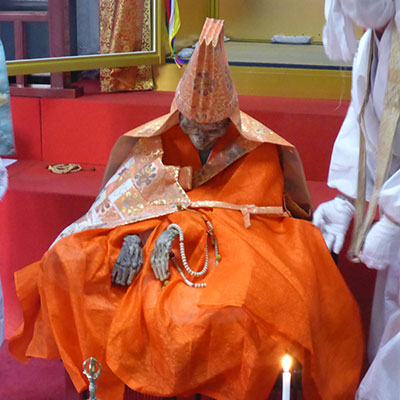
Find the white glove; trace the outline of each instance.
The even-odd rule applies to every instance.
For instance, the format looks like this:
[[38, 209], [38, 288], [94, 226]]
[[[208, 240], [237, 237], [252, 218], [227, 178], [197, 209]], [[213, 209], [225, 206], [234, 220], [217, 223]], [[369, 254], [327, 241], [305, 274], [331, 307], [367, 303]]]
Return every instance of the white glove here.
[[5, 168], [1, 159], [0, 157], [0, 200], [1, 200], [7, 188], [8, 178], [8, 176], [6, 168]]
[[325, 240], [326, 244], [330, 251], [339, 254], [344, 242], [345, 236], [349, 225], [353, 216], [355, 209], [349, 200], [338, 196], [332, 200], [321, 204], [316, 210], [313, 215], [313, 224], [319, 228]]
[[400, 225], [393, 222], [384, 215], [381, 219], [373, 225], [366, 238], [360, 258], [360, 259], [367, 267], [379, 270], [384, 269], [389, 266], [394, 264], [400, 262]]

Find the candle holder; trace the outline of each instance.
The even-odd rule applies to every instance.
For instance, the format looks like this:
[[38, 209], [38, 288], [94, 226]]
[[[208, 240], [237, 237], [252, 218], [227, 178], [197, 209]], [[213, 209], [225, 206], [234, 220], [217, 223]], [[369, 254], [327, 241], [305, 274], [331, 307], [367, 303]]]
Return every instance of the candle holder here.
[[83, 364], [83, 372], [87, 377], [89, 381], [89, 394], [90, 396], [88, 400], [100, 400], [96, 398], [96, 393], [97, 389], [96, 382], [101, 372], [101, 365], [95, 358], [91, 357], [90, 358], [84, 361]]

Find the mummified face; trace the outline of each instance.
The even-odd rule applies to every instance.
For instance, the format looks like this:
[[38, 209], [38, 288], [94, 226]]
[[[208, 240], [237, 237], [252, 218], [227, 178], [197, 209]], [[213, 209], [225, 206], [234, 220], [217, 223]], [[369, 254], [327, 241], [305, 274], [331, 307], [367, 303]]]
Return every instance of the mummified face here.
[[193, 145], [199, 150], [210, 150], [215, 144], [217, 140], [225, 134], [230, 124], [230, 120], [226, 119], [215, 123], [199, 123], [195, 121], [188, 119], [181, 114], [180, 115], [180, 125], [184, 133], [188, 134], [190, 138]]

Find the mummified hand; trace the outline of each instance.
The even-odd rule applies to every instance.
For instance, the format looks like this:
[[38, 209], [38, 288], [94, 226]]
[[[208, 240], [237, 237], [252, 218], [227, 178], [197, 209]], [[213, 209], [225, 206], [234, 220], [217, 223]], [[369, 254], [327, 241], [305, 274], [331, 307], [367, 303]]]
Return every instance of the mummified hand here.
[[156, 241], [153, 251], [151, 259], [152, 268], [157, 279], [161, 281], [166, 280], [170, 276], [169, 267], [169, 254], [171, 247], [172, 242], [177, 235], [178, 235], [178, 231], [172, 228], [169, 228], [163, 232]]
[[125, 236], [121, 250], [113, 269], [111, 276], [113, 284], [124, 286], [129, 286], [132, 282], [133, 278], [137, 275], [142, 267], [143, 263], [143, 259], [142, 250], [140, 246], [140, 239], [138, 235], [128, 235]]

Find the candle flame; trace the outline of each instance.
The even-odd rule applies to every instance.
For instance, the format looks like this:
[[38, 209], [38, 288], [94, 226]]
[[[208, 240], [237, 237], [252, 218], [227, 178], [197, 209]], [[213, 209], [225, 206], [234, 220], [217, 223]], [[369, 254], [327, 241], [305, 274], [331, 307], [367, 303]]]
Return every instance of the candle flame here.
[[292, 363], [292, 359], [287, 353], [282, 359], [282, 365], [284, 372], [288, 372], [290, 369]]

